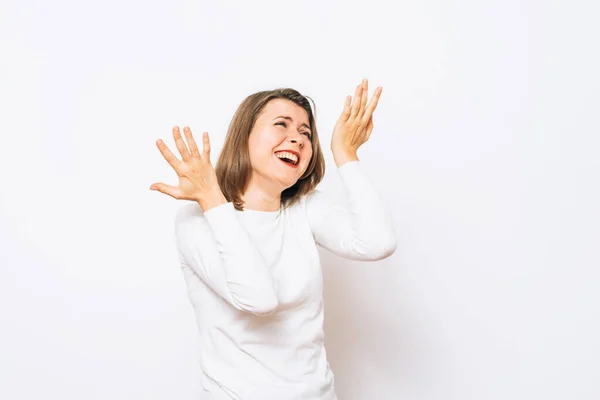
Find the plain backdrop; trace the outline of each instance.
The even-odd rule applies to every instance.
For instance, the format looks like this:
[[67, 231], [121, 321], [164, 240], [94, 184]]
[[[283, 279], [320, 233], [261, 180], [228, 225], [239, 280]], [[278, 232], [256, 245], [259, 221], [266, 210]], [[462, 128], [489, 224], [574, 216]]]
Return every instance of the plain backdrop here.
[[363, 77], [369, 78], [371, 94], [376, 85], [384, 85], [371, 139], [359, 151], [359, 158], [391, 210], [398, 237], [398, 250], [387, 260], [367, 263], [349, 262], [320, 249], [325, 283], [326, 342], [340, 400], [551, 400], [600, 398], [600, 212], [600, 170], [598, 5], [591, 1], [330, 1], [105, 1], [101, 2], [2, 0], [0, 7], [0, 399], [192, 400], [199, 396], [196, 327], [175, 250], [172, 216], [181, 203], [148, 188], [156, 181], [176, 184], [176, 176], [154, 144], [160, 137], [175, 151], [171, 127], [189, 125], [196, 136], [210, 132], [215, 163], [233, 113], [247, 95], [266, 88], [293, 87], [316, 101], [318, 127], [328, 168], [320, 189], [344, 197], [328, 142], [344, 101]]

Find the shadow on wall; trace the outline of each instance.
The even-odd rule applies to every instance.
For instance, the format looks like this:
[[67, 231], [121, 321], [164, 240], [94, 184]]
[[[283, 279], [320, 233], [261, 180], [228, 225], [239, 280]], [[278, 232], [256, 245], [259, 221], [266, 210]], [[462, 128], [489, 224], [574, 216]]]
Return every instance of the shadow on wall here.
[[336, 390], [340, 399], [349, 400], [359, 400], [373, 398], [373, 390], [386, 395], [383, 399], [392, 394], [408, 393], [415, 387], [421, 368], [414, 364], [419, 358], [415, 356], [418, 340], [407, 309], [405, 291], [401, 288], [399, 267], [399, 262], [392, 257], [376, 262], [355, 262], [341, 258], [323, 249], [319, 249], [323, 269], [325, 316], [325, 341], [328, 358], [335, 376]]

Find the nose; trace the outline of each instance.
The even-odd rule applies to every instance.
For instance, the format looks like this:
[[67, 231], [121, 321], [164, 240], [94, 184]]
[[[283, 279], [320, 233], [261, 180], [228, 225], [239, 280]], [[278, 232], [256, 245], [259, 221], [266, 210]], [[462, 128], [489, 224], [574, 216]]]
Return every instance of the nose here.
[[290, 141], [293, 143], [298, 144], [300, 147], [301, 149], [304, 145], [303, 142], [297, 139], [292, 138]]

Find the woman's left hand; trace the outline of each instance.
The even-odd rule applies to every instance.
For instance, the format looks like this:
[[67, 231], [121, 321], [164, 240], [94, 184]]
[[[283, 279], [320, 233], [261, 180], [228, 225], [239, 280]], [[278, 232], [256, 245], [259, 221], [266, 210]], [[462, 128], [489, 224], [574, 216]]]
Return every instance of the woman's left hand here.
[[351, 96], [347, 96], [343, 112], [336, 123], [332, 137], [331, 144], [331, 149], [334, 155], [356, 156], [357, 149], [368, 140], [373, 129], [373, 120], [372, 116], [374, 111], [377, 106], [382, 90], [381, 86], [377, 87], [369, 103], [367, 105], [368, 89], [368, 83], [367, 79], [363, 79], [362, 83], [357, 86], [353, 102], [351, 105]]

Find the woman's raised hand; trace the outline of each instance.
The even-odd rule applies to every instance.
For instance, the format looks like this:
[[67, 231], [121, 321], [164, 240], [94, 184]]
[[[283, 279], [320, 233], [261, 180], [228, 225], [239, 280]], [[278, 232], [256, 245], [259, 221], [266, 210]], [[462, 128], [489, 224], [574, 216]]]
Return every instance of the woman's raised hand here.
[[155, 190], [168, 195], [176, 199], [189, 200], [196, 201], [202, 204], [206, 202], [210, 199], [218, 198], [223, 196], [217, 180], [216, 174], [210, 160], [210, 144], [207, 131], [203, 133], [203, 151], [200, 153], [189, 127], [184, 127], [184, 133], [188, 143], [187, 147], [182, 137], [178, 126], [173, 126], [173, 135], [178, 150], [183, 160], [180, 160], [175, 156], [161, 139], [157, 140], [156, 144], [161, 153], [177, 174], [179, 181], [178, 186], [172, 186], [162, 183], [155, 183], [150, 186], [150, 190]]
[[376, 88], [371, 99], [367, 105], [368, 89], [368, 79], [364, 79], [356, 88], [354, 98], [352, 102], [351, 96], [347, 96], [343, 111], [335, 126], [331, 142], [331, 149], [334, 154], [355, 155], [358, 148], [369, 139], [373, 128], [373, 113], [378, 103], [382, 90], [381, 86]]

